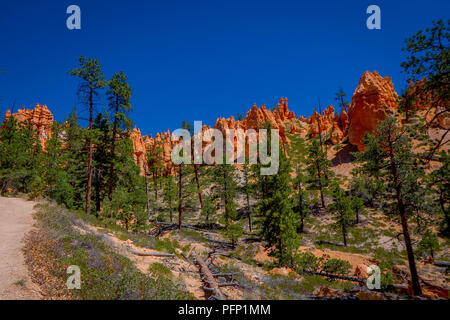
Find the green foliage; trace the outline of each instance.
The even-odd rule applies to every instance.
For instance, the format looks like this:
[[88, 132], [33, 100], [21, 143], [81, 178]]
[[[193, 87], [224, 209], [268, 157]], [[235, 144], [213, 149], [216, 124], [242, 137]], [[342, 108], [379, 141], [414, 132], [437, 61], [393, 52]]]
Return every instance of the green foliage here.
[[443, 217], [443, 222], [441, 225], [441, 231], [446, 237], [450, 237], [450, 173], [450, 151], [441, 151], [439, 158], [440, 158], [442, 164], [439, 169], [431, 173], [429, 189], [434, 190], [436, 194], [436, 202], [438, 206]]
[[349, 274], [351, 270], [351, 264], [347, 261], [346, 261], [339, 259], [329, 259], [322, 265], [322, 269], [324, 272], [341, 275], [345, 275], [344, 276]]
[[37, 132], [33, 127], [31, 123], [20, 123], [15, 120], [13, 116], [5, 120], [0, 131], [0, 193], [5, 196], [9, 191], [27, 193], [31, 191], [33, 185], [35, 193], [39, 189], [42, 182], [40, 175], [42, 174], [41, 147]]
[[[128, 258], [114, 252], [101, 235], [89, 233], [81, 235], [73, 226], [83, 224], [78, 218], [77, 214], [53, 205], [44, 204], [39, 207], [36, 217], [39, 227], [45, 230], [45, 234], [54, 246], [52, 250], [46, 252], [56, 259], [58, 272], [54, 274], [64, 282], [67, 280], [66, 267], [74, 264], [80, 267], [82, 276], [82, 285], [80, 290], [73, 290], [72, 293], [76, 298], [84, 300], [147, 300], [170, 299], [193, 299], [192, 295], [180, 288], [180, 284], [166, 276], [153, 279], [140, 272]], [[84, 215], [84, 217], [95, 217]], [[159, 270], [162, 268], [155, 267]]]
[[306, 158], [306, 170], [307, 174], [306, 179], [307, 186], [309, 190], [318, 190], [322, 207], [325, 207], [324, 194], [325, 196], [326, 190], [332, 181], [331, 179], [334, 175], [330, 169], [331, 163], [327, 158], [327, 156], [320, 143], [319, 139], [316, 137], [311, 139], [310, 143], [308, 147], [308, 152]]
[[422, 238], [418, 244], [417, 247], [417, 251], [416, 251], [419, 255], [424, 256], [428, 255], [432, 258], [434, 258], [436, 251], [437, 253], [440, 249], [439, 242], [437, 237], [431, 230], [427, 230], [422, 236]]
[[341, 87], [340, 86], [338, 92], [335, 93], [335, 99], [338, 103], [342, 110], [346, 111], [348, 114], [348, 110], [349, 104], [345, 99], [346, 94], [343, 88]]
[[173, 211], [175, 207], [175, 202], [177, 195], [177, 186], [172, 175], [168, 175], [164, 180], [164, 191], [163, 189], [164, 194], [164, 198], [170, 214], [170, 220], [172, 223], [173, 217]]
[[289, 161], [280, 147], [279, 154], [279, 169], [278, 173], [267, 177], [267, 193], [260, 206], [259, 210], [263, 217], [263, 224], [262, 235], [266, 242], [266, 247], [270, 250], [270, 254], [276, 257], [280, 264], [292, 263], [293, 258], [299, 244], [299, 238], [297, 233], [298, 217], [292, 209], [293, 205], [291, 196], [292, 192]]
[[150, 272], [155, 275], [159, 278], [167, 278], [171, 279], [173, 277], [173, 273], [172, 272], [169, 268], [164, 265], [160, 263], [152, 263], [151, 265], [150, 263], [149, 270]]
[[126, 116], [128, 112], [132, 111], [132, 107], [130, 101], [132, 94], [132, 90], [128, 83], [127, 84], [128, 79], [126, 75], [121, 71], [121, 72], [114, 74], [111, 79], [108, 83], [108, 89], [106, 93], [109, 102], [110, 112], [113, 114], [114, 122], [116, 122], [116, 127], [129, 130], [132, 126], [133, 122]]
[[[437, 98], [437, 101], [450, 101], [450, 81], [449, 77], [450, 71], [449, 63], [450, 55], [450, 19], [446, 23], [442, 20], [432, 22], [432, 27], [425, 29], [425, 33], [421, 30], [411, 37], [405, 40], [406, 45], [402, 50], [407, 51], [409, 55], [401, 65], [405, 72], [408, 73], [413, 81], [421, 80], [425, 78], [427, 80], [423, 85], [423, 93], [430, 94], [432, 98]], [[445, 108], [448, 115], [448, 103]]]
[[319, 269], [320, 265], [320, 261], [313, 253], [309, 252], [304, 252], [296, 255], [295, 254], [294, 263], [295, 271], [300, 274], [302, 274], [306, 271], [316, 271]]
[[336, 223], [342, 231], [344, 245], [347, 246], [347, 235], [348, 229], [352, 224], [355, 218], [354, 215], [354, 209], [352, 201], [346, 194], [344, 190], [337, 185], [335, 185], [332, 190], [332, 195], [333, 203], [329, 205], [328, 209], [331, 213], [335, 215], [335, 219]]

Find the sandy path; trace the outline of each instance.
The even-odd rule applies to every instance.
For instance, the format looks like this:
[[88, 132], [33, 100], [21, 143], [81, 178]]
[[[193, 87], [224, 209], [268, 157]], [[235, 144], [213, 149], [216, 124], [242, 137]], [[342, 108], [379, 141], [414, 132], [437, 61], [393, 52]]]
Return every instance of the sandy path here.
[[6, 198], [0, 197], [0, 300], [25, 299], [39, 299], [40, 295], [30, 279], [22, 250], [23, 246], [23, 239], [26, 233], [32, 228], [33, 222], [32, 213], [33, 215], [33, 207], [37, 203], [17, 198]]

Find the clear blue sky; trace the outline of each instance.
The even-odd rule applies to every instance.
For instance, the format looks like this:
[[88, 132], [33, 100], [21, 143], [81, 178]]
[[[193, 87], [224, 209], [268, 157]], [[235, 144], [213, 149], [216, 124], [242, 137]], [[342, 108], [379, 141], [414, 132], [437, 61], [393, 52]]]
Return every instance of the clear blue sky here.
[[[14, 105], [30, 107], [37, 102], [48, 105], [58, 121], [62, 121], [78, 102], [76, 94], [77, 81], [66, 74], [67, 70], [77, 66], [77, 59], [81, 54], [99, 59], [108, 78], [115, 72], [122, 70], [128, 75], [133, 91], [132, 103], [134, 107], [132, 117], [144, 133], [148, 134], [178, 128], [182, 119], [189, 121], [200, 120], [212, 126], [217, 117], [245, 113], [253, 103], [274, 106], [281, 96], [288, 97], [290, 107], [298, 115], [310, 116], [319, 96], [323, 105], [334, 104], [333, 93], [342, 85], [350, 98], [364, 70], [378, 70], [382, 76], [393, 76], [395, 88], [400, 91], [407, 77], [401, 73], [400, 63], [404, 58], [401, 48], [405, 38], [430, 25], [432, 20], [450, 18], [450, 1], [446, 0], [387, 0], [342, 0], [338, 1], [324, 0], [309, 1], [289, 0], [224, 1], [210, 0], [109, 1], [53, 0], [1, 0], [0, 5], [0, 70], [7, 70], [0, 74], [0, 113]], [[66, 29], [66, 7], [72, 4], [80, 5], [82, 15], [82, 29], [73, 31]], [[366, 9], [371, 3], [381, 7], [382, 30], [368, 30], [366, 26]]]

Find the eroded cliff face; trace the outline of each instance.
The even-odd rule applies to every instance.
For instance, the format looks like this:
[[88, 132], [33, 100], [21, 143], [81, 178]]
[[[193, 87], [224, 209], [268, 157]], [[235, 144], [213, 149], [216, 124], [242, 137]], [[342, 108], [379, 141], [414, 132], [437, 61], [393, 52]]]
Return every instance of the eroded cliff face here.
[[[323, 135], [330, 133], [328, 142], [332, 144], [340, 144], [348, 135], [349, 143], [357, 146], [359, 150], [363, 149], [362, 140], [366, 132], [374, 133], [377, 125], [390, 113], [397, 110], [397, 95], [394, 89], [391, 78], [380, 76], [376, 71], [372, 72], [367, 71], [362, 76], [359, 83], [354, 92], [348, 114], [344, 109], [337, 113], [332, 105], [328, 107], [320, 114], [314, 111], [312, 115], [306, 119], [301, 116], [297, 119], [295, 113], [289, 110], [287, 98], [280, 98], [279, 102], [271, 109], [263, 105], [259, 107], [255, 104], [250, 108], [243, 119], [237, 121], [234, 117], [224, 118], [217, 118], [213, 128], [221, 130], [224, 134], [227, 129], [259, 130], [263, 123], [270, 123], [273, 128], [279, 130], [282, 143], [290, 143], [287, 132], [291, 135], [299, 134], [305, 137], [308, 131], [311, 137], [317, 136], [319, 132]], [[171, 153], [176, 142], [171, 142], [171, 131], [159, 133], [154, 137], [143, 135], [137, 127], [129, 132], [133, 143], [134, 155], [137, 164], [141, 169], [143, 175], [148, 168], [149, 155], [156, 154], [160, 163], [164, 165], [163, 174], [173, 173], [173, 166], [171, 160]], [[34, 109], [22, 109], [12, 115], [8, 110], [4, 118], [14, 117], [21, 122], [28, 121], [35, 127], [43, 144], [51, 135], [51, 130], [53, 122], [53, 116], [47, 106], [37, 104]], [[448, 116], [436, 122], [444, 127], [448, 127]], [[203, 124], [202, 132], [207, 139], [210, 127]], [[419, 110], [428, 107], [420, 105], [427, 101], [426, 97], [419, 104]], [[204, 141], [201, 146], [205, 148], [210, 144]], [[418, 83], [410, 86], [420, 86]]]
[[244, 130], [253, 129], [257, 131], [263, 123], [270, 123], [273, 129], [278, 129], [281, 138], [284, 143], [289, 143], [289, 140], [286, 135], [286, 121], [296, 119], [295, 113], [293, 111], [289, 111], [288, 106], [287, 98], [281, 98], [277, 105], [272, 111], [264, 105], [259, 108], [255, 103], [247, 113], [244, 119], [236, 121], [233, 116], [227, 119], [223, 118], [217, 118], [214, 128], [218, 129], [225, 133], [225, 129], [242, 129]]
[[349, 142], [358, 147], [359, 152], [364, 149], [362, 142], [366, 132], [374, 133], [377, 125], [391, 113], [397, 110], [398, 106], [396, 101], [397, 97], [392, 81], [391, 77], [381, 77], [375, 70], [373, 73], [366, 71], [362, 76], [358, 85], [354, 92], [349, 109], [349, 116], [350, 122], [348, 130]]
[[46, 141], [51, 137], [54, 118], [51, 112], [46, 105], [40, 105], [37, 103], [34, 109], [27, 109], [23, 108], [18, 110], [17, 113], [12, 114], [9, 109], [5, 112], [5, 120], [10, 118], [11, 116], [15, 118], [18, 122], [23, 123], [28, 123], [32, 124], [33, 128], [37, 130], [38, 135], [42, 145], [45, 146]]

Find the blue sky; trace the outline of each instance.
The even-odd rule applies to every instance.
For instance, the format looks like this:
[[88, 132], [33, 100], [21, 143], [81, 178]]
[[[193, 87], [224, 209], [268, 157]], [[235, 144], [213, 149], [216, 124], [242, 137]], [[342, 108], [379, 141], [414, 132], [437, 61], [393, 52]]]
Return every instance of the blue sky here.
[[[364, 70], [378, 70], [381, 75], [393, 77], [396, 91], [404, 87], [406, 75], [401, 73], [400, 63], [406, 55], [401, 50], [405, 38], [430, 25], [432, 20], [449, 18], [450, 0], [407, 1], [393, 0], [290, 1], [280, 0], [234, 1], [199, 0], [119, 1], [43, 0], [39, 1], [1, 0], [0, 7], [0, 70], [6, 70], [0, 74], [0, 112], [4, 114], [6, 108], [32, 107], [37, 102], [48, 105], [58, 121], [62, 121], [78, 102], [76, 91], [78, 82], [65, 73], [77, 65], [77, 59], [81, 54], [99, 59], [108, 78], [115, 72], [122, 70], [128, 75], [133, 92], [132, 103], [135, 111], [131, 115], [137, 126], [146, 134], [178, 128], [183, 119], [189, 121], [200, 120], [213, 126], [216, 117], [243, 114], [255, 103], [274, 106], [281, 97], [288, 97], [290, 108], [298, 115], [310, 116], [319, 96], [324, 106], [334, 103], [333, 96], [340, 85], [350, 98]], [[81, 30], [67, 30], [66, 25], [66, 8], [73, 3], [81, 7]], [[381, 30], [367, 30], [366, 25], [366, 9], [371, 3], [381, 7]]]

